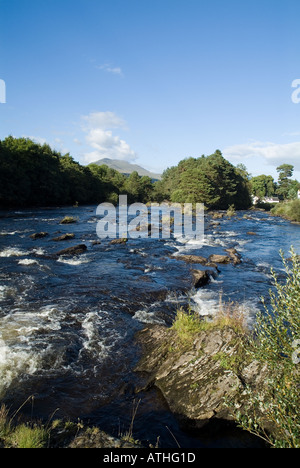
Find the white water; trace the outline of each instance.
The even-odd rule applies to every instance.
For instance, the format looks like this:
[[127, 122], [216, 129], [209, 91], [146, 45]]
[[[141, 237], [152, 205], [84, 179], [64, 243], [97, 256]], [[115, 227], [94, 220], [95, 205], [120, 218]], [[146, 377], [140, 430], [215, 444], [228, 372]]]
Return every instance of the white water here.
[[21, 375], [32, 375], [39, 370], [43, 369], [44, 358], [51, 352], [54, 353], [55, 350], [51, 348], [51, 340], [46, 346], [43, 338], [48, 335], [61, 329], [60, 322], [61, 313], [54, 306], [48, 306], [37, 312], [31, 312], [23, 310], [15, 310], [0, 319], [0, 395]]

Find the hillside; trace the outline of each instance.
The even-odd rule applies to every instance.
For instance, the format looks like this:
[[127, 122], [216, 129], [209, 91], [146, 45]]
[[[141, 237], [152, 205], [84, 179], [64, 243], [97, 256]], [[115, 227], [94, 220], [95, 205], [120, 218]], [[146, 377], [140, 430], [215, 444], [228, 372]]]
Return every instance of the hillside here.
[[135, 171], [141, 176], [147, 176], [154, 180], [158, 180], [162, 179], [160, 174], [156, 174], [149, 171], [138, 165], [130, 163], [126, 161], [117, 160], [115, 159], [104, 158], [94, 163], [100, 165], [106, 165], [111, 168], [116, 170], [121, 173], [126, 175], [130, 174]]

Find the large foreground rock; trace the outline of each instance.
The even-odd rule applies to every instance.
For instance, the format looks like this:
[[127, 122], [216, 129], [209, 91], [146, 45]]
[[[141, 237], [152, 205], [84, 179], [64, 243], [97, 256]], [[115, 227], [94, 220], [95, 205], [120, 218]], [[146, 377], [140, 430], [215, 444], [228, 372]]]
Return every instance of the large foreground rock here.
[[236, 331], [228, 327], [216, 328], [198, 333], [192, 344], [178, 343], [178, 338], [176, 332], [165, 327], [153, 325], [138, 333], [138, 340], [142, 344], [144, 355], [135, 370], [145, 376], [144, 389], [153, 386], [159, 387], [171, 410], [186, 427], [201, 428], [212, 420], [232, 420], [231, 410], [224, 405], [224, 398], [228, 398], [234, 402], [235, 407], [242, 408], [244, 395], [243, 394], [244, 384], [250, 382], [258, 386], [263, 384], [264, 374], [255, 363], [248, 363], [240, 349], [241, 338]]

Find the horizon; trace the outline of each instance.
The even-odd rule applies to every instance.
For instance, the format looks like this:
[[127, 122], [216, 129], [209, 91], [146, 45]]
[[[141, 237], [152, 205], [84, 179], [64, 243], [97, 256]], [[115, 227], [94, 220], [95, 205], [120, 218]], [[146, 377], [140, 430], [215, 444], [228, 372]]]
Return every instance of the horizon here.
[[278, 179], [276, 167], [285, 163], [295, 166], [294, 178], [300, 180], [300, 155], [299, 102], [300, 70], [296, 59], [300, 33], [297, 22], [300, 12], [299, 1], [266, 0], [247, 2], [214, 0], [210, 2], [203, 0], [166, 0], [162, 1], [112, 0], [108, 2], [89, 0], [40, 1], [0, 0], [0, 81], [3, 85], [0, 103], [0, 140], [9, 135], [31, 138], [40, 143], [46, 142], [58, 151], [69, 154], [83, 165], [105, 158], [131, 162], [157, 174], [186, 158], [212, 154], [218, 147], [226, 159], [235, 166], [242, 163], [253, 176], [264, 174]]

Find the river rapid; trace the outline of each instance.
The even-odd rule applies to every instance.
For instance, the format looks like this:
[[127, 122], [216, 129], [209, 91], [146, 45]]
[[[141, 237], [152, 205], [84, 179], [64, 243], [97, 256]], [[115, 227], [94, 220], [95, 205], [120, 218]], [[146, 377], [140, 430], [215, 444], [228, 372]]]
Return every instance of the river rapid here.
[[[238, 303], [252, 325], [257, 311], [262, 308], [261, 297], [268, 299], [268, 292], [272, 285], [270, 272], [271, 266], [284, 279], [284, 271], [279, 252], [281, 248], [288, 258], [291, 245], [300, 254], [300, 226], [259, 211], [238, 212], [236, 217], [214, 220], [210, 214], [205, 215], [205, 242], [195, 241], [183, 242], [178, 239], [131, 239], [124, 245], [111, 245], [109, 240], [98, 240], [96, 232], [97, 217], [95, 205], [76, 208], [55, 208], [0, 212], [0, 400], [16, 410], [29, 396], [34, 395], [34, 401], [22, 408], [29, 415], [47, 420], [54, 411], [56, 418], [80, 419], [89, 424], [95, 425], [115, 436], [123, 434], [129, 429], [133, 407], [140, 400], [132, 434], [146, 445], [156, 443], [158, 437], [162, 448], [177, 447], [176, 439], [182, 448], [255, 446], [256, 442], [241, 432], [227, 429], [218, 434], [187, 434], [180, 427], [161, 396], [155, 389], [136, 395], [134, 390], [140, 378], [133, 370], [140, 356], [140, 349], [135, 340], [136, 333], [151, 322], [170, 326], [179, 307], [189, 304], [202, 315], [213, 316], [219, 307], [220, 293], [223, 300]], [[241, 254], [242, 264], [219, 265], [219, 273], [210, 279], [209, 284], [197, 290], [193, 288], [191, 268], [202, 269], [201, 265], [190, 265], [176, 259], [177, 255], [193, 254], [208, 257], [212, 254], [225, 254], [224, 250], [233, 247]], [[77, 244], [85, 244], [88, 248], [83, 254], [75, 256], [55, 255], [58, 251]], [[61, 225], [59, 221], [67, 215], [77, 217], [76, 224]], [[67, 233], [76, 234], [73, 240], [57, 242], [52, 239]], [[49, 236], [34, 240], [29, 236], [38, 232], [47, 232]]]

